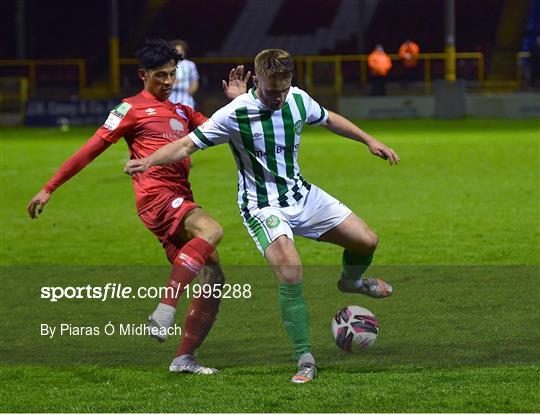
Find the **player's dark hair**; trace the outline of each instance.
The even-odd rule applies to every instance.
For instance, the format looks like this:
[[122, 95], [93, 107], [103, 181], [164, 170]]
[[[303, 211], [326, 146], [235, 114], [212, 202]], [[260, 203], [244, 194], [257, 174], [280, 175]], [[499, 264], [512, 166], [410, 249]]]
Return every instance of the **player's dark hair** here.
[[183, 59], [181, 54], [179, 54], [177, 50], [170, 46], [169, 42], [163, 39], [146, 39], [143, 47], [135, 53], [135, 55], [139, 62], [139, 66], [144, 69], [154, 69], [162, 66], [173, 60], [176, 65], [179, 61]]

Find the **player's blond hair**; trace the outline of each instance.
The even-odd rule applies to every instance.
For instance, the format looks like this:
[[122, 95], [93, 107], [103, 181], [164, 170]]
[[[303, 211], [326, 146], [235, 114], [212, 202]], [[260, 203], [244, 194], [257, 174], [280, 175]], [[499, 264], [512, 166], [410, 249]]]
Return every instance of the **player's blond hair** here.
[[266, 49], [257, 54], [254, 61], [255, 73], [256, 75], [274, 79], [287, 79], [292, 78], [294, 70], [294, 63], [291, 56], [287, 51], [279, 49]]

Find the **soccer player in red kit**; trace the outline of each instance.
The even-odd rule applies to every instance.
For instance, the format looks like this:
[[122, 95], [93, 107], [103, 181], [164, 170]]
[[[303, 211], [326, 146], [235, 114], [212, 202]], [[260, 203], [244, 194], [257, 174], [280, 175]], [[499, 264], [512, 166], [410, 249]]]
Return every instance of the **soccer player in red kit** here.
[[[223, 284], [224, 278], [219, 262], [216, 248], [222, 236], [221, 226], [195, 203], [188, 180], [190, 161], [185, 159], [177, 163], [154, 168], [133, 178], [138, 215], [146, 227], [155, 234], [161, 243], [172, 266], [168, 282], [169, 290], [149, 318], [148, 324], [151, 335], [161, 341], [166, 341], [167, 329], [172, 326], [179, 297], [172, 292], [180, 294], [199, 273], [202, 283], [216, 285]], [[50, 198], [53, 191], [79, 172], [112, 144], [124, 137], [128, 145], [131, 159], [138, 159], [149, 155], [159, 148], [185, 135], [206, 121], [207, 117], [187, 106], [172, 103], [168, 100], [175, 80], [176, 66], [182, 56], [163, 39], [148, 40], [144, 47], [136, 53], [139, 63], [138, 74], [145, 87], [139, 94], [125, 99], [111, 111], [106, 121], [86, 143], [70, 158], [66, 161], [47, 184], [28, 203], [28, 212], [32, 218], [36, 218]], [[219, 307], [220, 299], [214, 297], [206, 298], [202, 296], [193, 300], [188, 311], [183, 329], [183, 337], [175, 358], [170, 366], [170, 371], [203, 374], [217, 374], [217, 369], [202, 366], [195, 360], [194, 352], [202, 343], [213, 325]], [[243, 77], [243, 66], [230, 71], [228, 83], [223, 80], [223, 90], [230, 100], [245, 92], [250, 73]]]

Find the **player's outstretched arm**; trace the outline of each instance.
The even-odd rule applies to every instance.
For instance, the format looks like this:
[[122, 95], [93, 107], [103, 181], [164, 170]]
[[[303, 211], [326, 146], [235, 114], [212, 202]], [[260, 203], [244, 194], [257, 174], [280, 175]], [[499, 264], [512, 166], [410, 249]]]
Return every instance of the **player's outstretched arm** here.
[[232, 100], [238, 96], [244, 94], [247, 90], [247, 84], [251, 76], [251, 72], [249, 70], [244, 77], [244, 65], [240, 65], [235, 68], [231, 69], [228, 82], [222, 79], [222, 85], [224, 93], [228, 99]]
[[381, 158], [389, 161], [390, 165], [397, 165], [400, 161], [399, 157], [395, 151], [389, 147], [377, 140], [344, 117], [336, 113], [329, 111], [327, 122], [325, 127], [329, 130], [337, 134], [366, 144], [372, 154]]
[[104, 140], [95, 134], [72, 156], [63, 164], [47, 184], [32, 198], [27, 206], [27, 210], [29, 215], [32, 219], [36, 219], [50, 199], [52, 192], [79, 172], [109, 147], [111, 143]]
[[188, 136], [185, 136], [179, 140], [167, 144], [145, 158], [128, 160], [124, 168], [124, 172], [129, 175], [134, 175], [134, 174], [146, 171], [149, 167], [154, 166], [173, 163], [182, 160], [199, 149]]

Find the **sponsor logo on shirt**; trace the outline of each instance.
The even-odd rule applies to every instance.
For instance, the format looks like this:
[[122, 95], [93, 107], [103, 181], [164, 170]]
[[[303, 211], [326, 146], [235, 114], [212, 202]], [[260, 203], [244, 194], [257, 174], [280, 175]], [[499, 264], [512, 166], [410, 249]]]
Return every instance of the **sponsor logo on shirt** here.
[[172, 130], [180, 132], [183, 132], [184, 128], [184, 127], [182, 124], [182, 123], [175, 119], [170, 119], [169, 123]]
[[263, 134], [259, 132], [255, 132], [254, 134], [253, 132], [253, 140], [257, 140], [262, 138], [263, 136]]
[[149, 115], [156, 115], [157, 112], [156, 111], [154, 108], [150, 107], [151, 108], [148, 108], [144, 111]]
[[176, 198], [171, 202], [171, 206], [176, 209], [176, 208], [180, 207], [183, 203], [184, 199], [180, 197], [177, 198]]
[[276, 148], [276, 153], [287, 152], [294, 152], [299, 150], [300, 143], [296, 144], [287, 146], [281, 146], [277, 145]]

